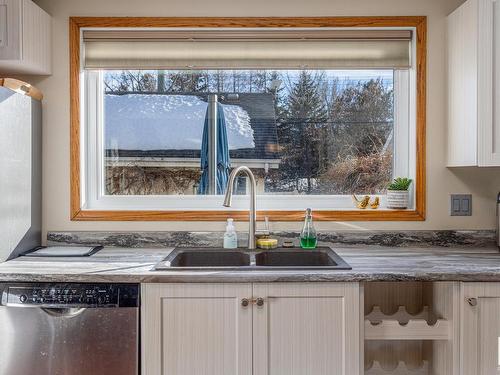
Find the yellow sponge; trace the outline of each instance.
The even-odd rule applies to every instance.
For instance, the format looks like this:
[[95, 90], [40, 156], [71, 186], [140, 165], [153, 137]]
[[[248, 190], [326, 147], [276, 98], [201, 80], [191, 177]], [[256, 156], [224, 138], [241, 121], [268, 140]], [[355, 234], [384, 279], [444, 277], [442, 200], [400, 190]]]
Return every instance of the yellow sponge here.
[[263, 239], [258, 239], [256, 243], [258, 248], [265, 249], [273, 249], [277, 247], [278, 245], [278, 241], [277, 239], [269, 238], [261, 238]]

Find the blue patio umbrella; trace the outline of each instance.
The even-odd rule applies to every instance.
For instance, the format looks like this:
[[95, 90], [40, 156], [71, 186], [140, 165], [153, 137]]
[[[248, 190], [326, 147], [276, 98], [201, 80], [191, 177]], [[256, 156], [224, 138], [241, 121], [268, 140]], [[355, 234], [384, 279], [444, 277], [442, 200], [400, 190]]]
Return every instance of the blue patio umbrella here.
[[[216, 184], [217, 188], [217, 194], [224, 194], [226, 189], [229, 173], [230, 163], [229, 148], [227, 136], [226, 123], [222, 105], [218, 102], [217, 107], [217, 180]], [[209, 122], [208, 113], [209, 109], [207, 107], [207, 112], [205, 118], [202, 138], [201, 155], [201, 164], [202, 174], [199, 183], [197, 194], [207, 194], [209, 189], [208, 164], [208, 140], [209, 136], [208, 132]]]

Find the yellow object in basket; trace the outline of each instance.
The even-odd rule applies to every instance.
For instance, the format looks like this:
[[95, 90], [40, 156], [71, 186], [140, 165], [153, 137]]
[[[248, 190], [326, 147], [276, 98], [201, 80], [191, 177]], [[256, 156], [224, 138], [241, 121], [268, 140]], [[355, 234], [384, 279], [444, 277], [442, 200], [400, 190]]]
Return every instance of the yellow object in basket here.
[[263, 239], [258, 239], [256, 243], [258, 248], [265, 249], [273, 249], [277, 247], [278, 245], [278, 241], [277, 239], [267, 238], [261, 238]]

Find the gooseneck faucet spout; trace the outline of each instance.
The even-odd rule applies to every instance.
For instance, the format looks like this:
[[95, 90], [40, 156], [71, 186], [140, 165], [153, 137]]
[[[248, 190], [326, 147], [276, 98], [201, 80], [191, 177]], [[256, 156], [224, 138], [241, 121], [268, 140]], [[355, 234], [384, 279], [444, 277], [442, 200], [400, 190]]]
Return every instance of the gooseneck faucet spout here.
[[225, 196], [223, 206], [230, 207], [232, 203], [232, 198], [233, 192], [234, 182], [236, 178], [240, 172], [244, 172], [249, 178], [250, 182], [250, 199], [249, 222], [249, 232], [248, 249], [255, 249], [256, 247], [255, 233], [256, 223], [256, 183], [255, 178], [253, 174], [249, 168], [245, 166], [240, 166], [232, 170], [232, 171], [229, 177]]

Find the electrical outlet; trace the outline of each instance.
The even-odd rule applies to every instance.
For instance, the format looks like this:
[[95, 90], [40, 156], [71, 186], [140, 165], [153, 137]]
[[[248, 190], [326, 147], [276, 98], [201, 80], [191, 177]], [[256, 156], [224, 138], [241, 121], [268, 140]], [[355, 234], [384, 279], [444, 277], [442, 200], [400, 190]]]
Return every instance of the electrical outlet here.
[[450, 194], [450, 216], [472, 216], [472, 194]]

